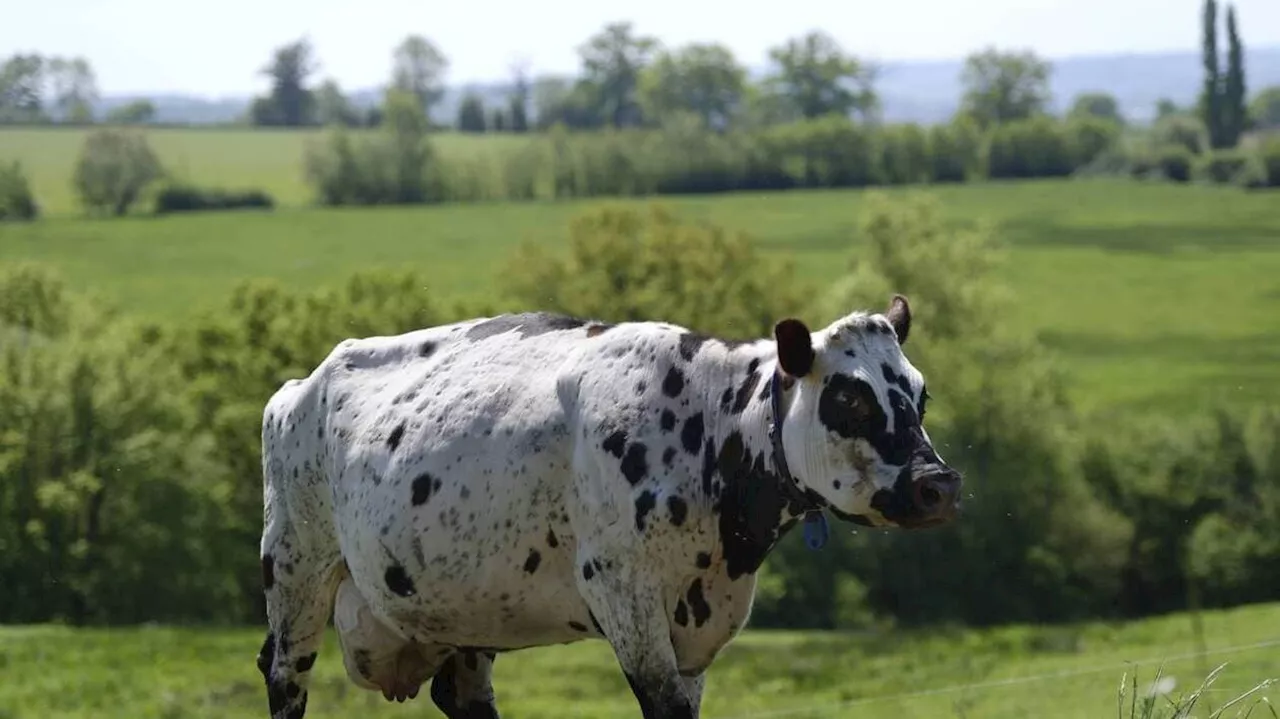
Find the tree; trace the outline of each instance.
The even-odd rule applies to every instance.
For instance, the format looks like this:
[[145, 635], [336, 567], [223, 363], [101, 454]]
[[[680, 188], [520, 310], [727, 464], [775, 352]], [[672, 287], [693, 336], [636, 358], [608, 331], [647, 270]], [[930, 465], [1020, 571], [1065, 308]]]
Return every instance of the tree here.
[[151, 123], [156, 117], [156, 108], [151, 101], [144, 99], [139, 99], [112, 109], [107, 115], [107, 122], [111, 124], [130, 125]]
[[444, 95], [444, 78], [450, 62], [437, 46], [425, 37], [416, 34], [407, 36], [394, 50], [393, 59], [392, 88], [414, 94], [429, 117], [432, 108], [440, 102]]
[[163, 167], [144, 136], [136, 131], [105, 129], [90, 134], [82, 147], [73, 175], [73, 186], [88, 210], [122, 216], [140, 199], [145, 188], [164, 175]]
[[341, 125], [353, 127], [361, 124], [360, 114], [343, 93], [335, 80], [327, 79], [320, 85], [315, 94], [316, 113], [317, 121], [322, 125]]
[[721, 44], [691, 44], [672, 52], [661, 52], [654, 63], [642, 72], [640, 84], [640, 101], [646, 115], [661, 119], [679, 113], [687, 112], [698, 116], [705, 127], [718, 130], [726, 128], [742, 104], [746, 85], [746, 72], [736, 60], [731, 50]]
[[546, 76], [536, 79], [533, 88], [533, 102], [536, 112], [536, 126], [540, 129], [546, 129], [558, 123], [574, 129], [588, 129], [597, 128], [606, 123], [597, 101], [598, 97], [593, 87], [587, 82], [583, 80], [573, 83], [563, 78]]
[[1280, 128], [1280, 85], [1275, 85], [1264, 89], [1258, 93], [1250, 104], [1250, 120], [1254, 126], [1260, 129], [1273, 129]]
[[1181, 113], [1182, 111], [1173, 100], [1166, 98], [1162, 98], [1157, 101], [1156, 108], [1156, 119], [1161, 119], [1173, 115]]
[[1228, 47], [1227, 68], [1222, 87], [1222, 140], [1225, 146], [1232, 147], [1237, 145], [1247, 123], [1247, 95], [1242, 44], [1239, 36], [1234, 5], [1228, 5], [1226, 19]]
[[482, 133], [486, 131], [486, 115], [483, 101], [476, 93], [468, 93], [462, 100], [459, 107], [456, 126], [459, 131], [469, 133]]
[[1074, 118], [1093, 117], [1111, 121], [1120, 124], [1124, 124], [1124, 119], [1119, 110], [1117, 101], [1114, 96], [1107, 93], [1098, 92], [1094, 93], [1085, 93], [1076, 97], [1068, 116]]
[[47, 68], [43, 58], [35, 54], [15, 54], [6, 60], [0, 68], [0, 123], [15, 124], [45, 122], [47, 118], [43, 94]]
[[591, 92], [593, 108], [606, 123], [618, 127], [639, 125], [642, 119], [641, 110], [637, 97], [640, 75], [660, 45], [655, 38], [635, 35], [631, 22], [616, 22], [608, 24], [599, 32], [578, 48], [583, 68], [582, 81]]
[[992, 47], [966, 57], [961, 79], [964, 89], [962, 112], [972, 118], [984, 129], [993, 126], [1042, 114], [1050, 100], [1049, 84], [1051, 65], [1029, 50], [1017, 52], [1002, 52]]
[[775, 68], [765, 82], [770, 93], [782, 99], [792, 116], [809, 119], [835, 113], [844, 116], [856, 111], [866, 116], [878, 107], [878, 99], [873, 89], [876, 72], [852, 56], [845, 53], [834, 38], [822, 31], [814, 31], [769, 50], [769, 57]]
[[315, 124], [315, 95], [307, 86], [308, 79], [318, 69], [311, 43], [306, 37], [278, 48], [274, 53], [273, 59], [261, 72], [271, 78], [272, 86], [267, 97], [255, 99], [250, 111], [251, 119], [254, 125], [296, 127]]
[[490, 116], [488, 128], [491, 132], [504, 132], [509, 131], [507, 114], [502, 107], [493, 108]]
[[95, 75], [88, 61], [81, 57], [71, 59], [53, 58], [48, 63], [48, 74], [53, 90], [52, 104], [62, 122], [77, 124], [91, 123], [93, 119], [93, 105], [99, 98]]
[[512, 132], [521, 133], [527, 132], [529, 128], [529, 119], [528, 115], [531, 95], [531, 88], [527, 68], [527, 63], [522, 61], [512, 66], [513, 78], [512, 90], [509, 101], [509, 110], [510, 128]]
[[1202, 121], [1208, 132], [1210, 146], [1215, 149], [1223, 146], [1221, 77], [1217, 49], [1217, 7], [1216, 0], [1205, 0], [1202, 13], [1202, 64], [1204, 68], [1202, 87], [1198, 104], [1198, 111]]

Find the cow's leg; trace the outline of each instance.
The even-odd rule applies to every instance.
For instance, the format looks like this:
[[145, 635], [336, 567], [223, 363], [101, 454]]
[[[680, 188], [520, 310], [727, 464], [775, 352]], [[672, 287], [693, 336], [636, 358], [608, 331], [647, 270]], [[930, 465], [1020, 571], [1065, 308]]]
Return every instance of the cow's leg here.
[[309, 677], [322, 641], [335, 593], [339, 562], [297, 535], [284, 512], [269, 506], [267, 523], [262, 542], [262, 570], [269, 630], [257, 658], [257, 665], [265, 680], [271, 719], [302, 719], [305, 715]]
[[660, 586], [649, 578], [657, 574], [640, 567], [624, 567], [619, 560], [603, 561], [596, 557], [580, 556], [579, 561], [591, 567], [579, 573], [577, 581], [581, 592], [612, 648], [640, 706], [644, 719], [695, 719], [699, 716], [702, 691], [701, 677], [687, 678], [680, 675]]
[[450, 657], [433, 679], [431, 689], [432, 700], [448, 719], [499, 719], [492, 684], [492, 667], [495, 654], [474, 650], [463, 650]]

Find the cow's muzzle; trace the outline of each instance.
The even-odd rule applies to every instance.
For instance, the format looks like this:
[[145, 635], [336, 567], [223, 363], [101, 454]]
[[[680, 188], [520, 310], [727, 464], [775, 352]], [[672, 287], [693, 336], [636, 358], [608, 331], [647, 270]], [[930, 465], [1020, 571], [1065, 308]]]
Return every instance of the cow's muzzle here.
[[886, 520], [906, 529], [916, 529], [937, 526], [953, 520], [959, 513], [960, 498], [963, 481], [961, 474], [944, 464], [928, 463], [906, 468], [898, 477], [892, 489], [881, 489], [873, 496], [871, 504]]

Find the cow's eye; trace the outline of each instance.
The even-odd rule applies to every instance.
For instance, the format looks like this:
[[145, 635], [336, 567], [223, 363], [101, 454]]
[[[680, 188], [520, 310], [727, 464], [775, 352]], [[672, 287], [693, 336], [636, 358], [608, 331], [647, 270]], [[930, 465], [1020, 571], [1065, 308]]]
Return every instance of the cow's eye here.
[[838, 401], [859, 419], [865, 419], [869, 414], [869, 409], [861, 396], [855, 393], [849, 392], [841, 392], [838, 396]]

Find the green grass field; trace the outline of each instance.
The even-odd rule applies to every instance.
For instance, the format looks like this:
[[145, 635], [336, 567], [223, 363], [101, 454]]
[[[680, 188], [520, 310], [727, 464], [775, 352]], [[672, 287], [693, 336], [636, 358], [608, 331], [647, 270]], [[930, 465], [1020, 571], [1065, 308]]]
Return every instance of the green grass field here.
[[[1124, 674], [1137, 675], [1137, 689], [1145, 693], [1160, 668], [1173, 683], [1170, 700], [1194, 690], [1215, 666], [1228, 663], [1194, 714], [1200, 717], [1267, 679], [1280, 678], [1280, 603], [1205, 613], [1203, 620], [1206, 655], [1201, 657], [1189, 617], [1177, 615], [1121, 625], [1095, 623], [1073, 627], [1011, 627], [979, 631], [941, 631], [874, 635], [748, 631], [724, 651], [709, 673], [703, 716], [726, 719], [783, 716], [805, 719], [892, 717], [901, 719], [955, 717], [1066, 719], [1117, 716], [1117, 692]], [[166, 717], [234, 719], [265, 716], [266, 699], [254, 663], [262, 629], [225, 631], [161, 628], [78, 630], [50, 627], [0, 628], [0, 718], [144, 719]], [[518, 652], [499, 657], [495, 670], [495, 686], [504, 718], [638, 717], [638, 709], [606, 643], [594, 641]], [[387, 717], [438, 716], [425, 694], [406, 704], [388, 704], [377, 694], [359, 690], [345, 678], [332, 629], [316, 667], [308, 717]], [[1253, 695], [1280, 701], [1274, 686]], [[1260, 705], [1253, 717], [1276, 716]]]
[[[1010, 321], [1035, 329], [1061, 353], [1079, 402], [1108, 412], [1117, 407], [1177, 412], [1198, 412], [1211, 402], [1280, 402], [1280, 195], [1223, 188], [1100, 181], [1043, 181], [932, 187], [951, 220], [992, 220], [1012, 249], [1002, 275], [1021, 300]], [[512, 248], [525, 239], [554, 246], [562, 242], [571, 216], [598, 202], [568, 201], [342, 210], [288, 209], [267, 214], [235, 213], [93, 221], [67, 217], [0, 227], [0, 260], [37, 259], [57, 265], [75, 284], [121, 303], [126, 310], [173, 318], [222, 303], [235, 283], [250, 277], [271, 277], [295, 288], [339, 281], [355, 269], [372, 266], [420, 269], [433, 279], [423, 295], [441, 299], [488, 296], [495, 291], [494, 272]], [[863, 194], [858, 190], [662, 198], [679, 212], [747, 231], [766, 251], [795, 260], [803, 276], [821, 286], [841, 274], [858, 246], [854, 231]]]
[[[145, 131], [162, 164], [176, 177], [202, 185], [227, 188], [255, 188], [267, 191], [281, 207], [310, 204], [312, 197], [303, 177], [303, 158], [308, 141], [323, 138], [323, 130], [263, 129], [246, 128], [211, 129], [153, 128]], [[49, 216], [74, 215], [81, 211], [71, 185], [75, 162], [88, 131], [82, 128], [0, 128], [0, 161], [18, 160], [23, 163], [43, 213]], [[437, 136], [434, 147], [445, 157], [473, 157], [480, 153], [499, 152], [529, 140], [517, 135], [471, 135], [448, 133]], [[370, 131], [354, 130], [355, 134]]]

